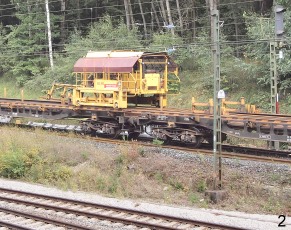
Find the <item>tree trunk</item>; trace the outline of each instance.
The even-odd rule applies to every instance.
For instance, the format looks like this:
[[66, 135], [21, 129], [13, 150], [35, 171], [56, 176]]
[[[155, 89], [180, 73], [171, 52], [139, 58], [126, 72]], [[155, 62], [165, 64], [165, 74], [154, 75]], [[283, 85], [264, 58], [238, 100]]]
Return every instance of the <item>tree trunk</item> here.
[[129, 13], [128, 0], [124, 0], [125, 12], [126, 18], [126, 22], [127, 28], [129, 31], [130, 27], [130, 18]]
[[164, 5], [163, 0], [161, 0], [160, 3], [160, 7], [161, 9], [160, 10], [162, 14], [162, 17], [164, 22], [164, 26], [168, 25], [167, 24], [167, 21], [165, 8]]
[[47, 23], [48, 38], [49, 52], [49, 56], [51, 69], [53, 69], [54, 65], [53, 64], [53, 57], [52, 44], [52, 40], [50, 24], [50, 16], [49, 5], [48, 0], [45, 0], [46, 9]]
[[151, 8], [153, 9], [151, 9], [154, 13], [155, 18], [159, 29], [160, 29], [161, 26], [160, 23], [157, 13], [154, 6], [154, 2], [152, 0], [151, 4]]
[[132, 8], [130, 0], [128, 0], [128, 6], [130, 17], [130, 22], [131, 20], [130, 27], [131, 28], [132, 28], [134, 24], [134, 21]]
[[147, 38], [147, 30], [145, 17], [143, 11], [141, 0], [138, 0], [139, 5], [140, 9], [143, 22], [144, 29], [144, 33]]
[[[169, 2], [169, 0], [166, 0], [167, 13], [168, 17], [169, 25], [173, 25], [173, 23], [171, 13]], [[171, 32], [173, 36], [174, 34], [174, 28], [171, 28]]]
[[192, 17], [193, 23], [193, 36], [192, 36], [195, 40], [196, 34], [196, 12], [195, 5], [195, 1], [193, 1]]
[[75, 1], [77, 2], [77, 27], [79, 30], [80, 26], [80, 17], [81, 19], [80, 14], [81, 10], [80, 9], [80, 0]]
[[65, 14], [66, 6], [66, 0], [60, 0], [61, 4], [61, 8], [62, 16], [60, 28], [60, 39], [61, 39], [60, 43], [63, 45], [65, 42], [66, 32], [65, 28], [66, 12]]
[[176, 0], [177, 9], [179, 18], [179, 22], [181, 31], [183, 30], [183, 24], [182, 17], [181, 13], [179, 0]]
[[[235, 49], [236, 53], [236, 57], [239, 57], [239, 47], [237, 41], [238, 43], [239, 37], [238, 38], [239, 34], [239, 31], [237, 18], [234, 13], [235, 11], [235, 9], [232, 10], [232, 15], [234, 16], [232, 16], [234, 19], [235, 33], [236, 47], [236, 51]], [[234, 8], [234, 6], [231, 7]]]
[[[31, 11], [31, 7], [28, 0], [27, 1], [27, 7], [28, 15], [30, 15]], [[29, 27], [28, 32], [29, 38], [31, 38], [31, 26], [29, 23]]]

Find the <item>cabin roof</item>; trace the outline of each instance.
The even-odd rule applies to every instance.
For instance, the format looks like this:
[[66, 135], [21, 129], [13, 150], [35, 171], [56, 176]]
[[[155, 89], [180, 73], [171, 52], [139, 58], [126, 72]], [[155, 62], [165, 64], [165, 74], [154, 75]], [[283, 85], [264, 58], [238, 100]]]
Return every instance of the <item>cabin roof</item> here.
[[91, 58], [99, 58], [104, 57], [102, 58], [109, 57], [113, 58], [118, 57], [140, 57], [145, 53], [143, 52], [125, 51], [98, 51], [100, 52], [93, 51], [89, 51], [86, 56], [86, 57]]
[[91, 72], [100, 73], [104, 72], [119, 73], [128, 73], [132, 72], [132, 69], [135, 64], [140, 57], [136, 56], [134, 57], [89, 57], [81, 58], [75, 63], [74, 68], [74, 72]]

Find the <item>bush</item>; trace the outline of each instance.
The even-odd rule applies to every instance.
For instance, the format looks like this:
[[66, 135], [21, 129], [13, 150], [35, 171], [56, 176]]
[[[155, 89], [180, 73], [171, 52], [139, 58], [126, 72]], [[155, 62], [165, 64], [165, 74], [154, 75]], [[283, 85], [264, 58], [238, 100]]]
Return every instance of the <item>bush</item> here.
[[197, 203], [199, 199], [197, 195], [198, 194], [192, 193], [190, 193], [189, 197], [189, 201], [193, 204]]
[[4, 177], [11, 178], [15, 179], [23, 177], [25, 173], [25, 164], [23, 154], [19, 152], [12, 152], [8, 154], [6, 154], [1, 156], [0, 171], [0, 175]]
[[197, 191], [200, 192], [205, 192], [207, 188], [206, 183], [205, 181], [199, 181], [197, 187]]
[[4, 177], [16, 179], [19, 178], [24, 177], [26, 172], [28, 171], [35, 162], [39, 161], [38, 152], [38, 151], [34, 149], [25, 151], [25, 150], [12, 144], [9, 144], [8, 148], [5, 152], [5, 149], [0, 156], [0, 175]]
[[156, 139], [154, 139], [153, 142], [153, 144], [157, 145], [161, 145], [165, 142], [164, 141]]
[[184, 188], [183, 184], [176, 179], [174, 178], [170, 179], [170, 182], [169, 182], [171, 186], [175, 188], [177, 190], [184, 190]]

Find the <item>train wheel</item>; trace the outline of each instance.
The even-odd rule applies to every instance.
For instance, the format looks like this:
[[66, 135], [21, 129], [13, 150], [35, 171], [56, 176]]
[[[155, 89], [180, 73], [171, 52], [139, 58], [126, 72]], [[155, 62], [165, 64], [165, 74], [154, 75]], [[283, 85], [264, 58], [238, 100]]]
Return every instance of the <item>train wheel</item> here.
[[131, 132], [133, 133], [129, 133], [128, 138], [128, 140], [137, 140], [138, 136], [139, 138], [140, 133], [138, 132]]
[[201, 144], [203, 140], [204, 139], [200, 136], [196, 136], [196, 143], [193, 144], [193, 147], [196, 148], [200, 147]]
[[167, 136], [165, 140], [163, 140], [165, 145], [168, 145], [172, 143], [173, 138], [172, 138], [168, 136]]
[[120, 135], [121, 131], [117, 123], [113, 122], [96, 122], [98, 123], [94, 123], [90, 124], [91, 129], [95, 131], [95, 135], [98, 137], [102, 137], [111, 138], [113, 139], [118, 137]]

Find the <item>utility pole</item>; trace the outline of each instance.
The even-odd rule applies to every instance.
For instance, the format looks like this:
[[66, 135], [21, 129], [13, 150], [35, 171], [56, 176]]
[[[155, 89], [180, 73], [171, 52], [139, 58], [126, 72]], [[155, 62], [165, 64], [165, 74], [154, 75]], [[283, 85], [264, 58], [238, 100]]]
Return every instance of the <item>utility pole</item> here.
[[221, 157], [222, 151], [221, 118], [221, 99], [225, 98], [224, 91], [220, 89], [221, 80], [220, 77], [220, 50], [219, 37], [220, 33], [219, 16], [219, 12], [217, 9], [217, 0], [209, 0], [210, 11], [211, 19], [211, 44], [213, 63], [214, 80], [213, 109], [213, 190], [206, 191], [206, 195], [209, 195], [211, 200], [216, 203], [223, 199], [224, 199], [226, 193], [222, 189], [222, 155]]
[[47, 23], [48, 37], [49, 49], [49, 53], [50, 65], [53, 70], [53, 58], [52, 43], [51, 35], [50, 20], [50, 16], [49, 9], [48, 0], [45, 1], [46, 7]]
[[220, 57], [219, 34], [219, 13], [217, 9], [217, 0], [210, 0], [211, 27], [211, 32], [213, 65], [214, 79], [214, 103], [213, 126], [213, 142], [214, 164], [214, 176], [213, 189], [221, 189], [222, 183], [221, 160], [221, 104], [221, 100], [217, 97], [220, 90], [220, 86], [221, 82], [220, 77]]
[[[279, 112], [279, 106], [278, 83], [277, 60], [277, 48], [281, 48], [283, 40], [284, 28], [283, 17], [283, 13], [284, 13], [286, 9], [281, 6], [274, 3], [275, 23], [275, 41], [270, 41], [270, 69], [271, 91], [271, 113], [276, 114], [280, 113]], [[272, 149], [279, 150], [279, 142], [277, 141], [271, 141], [270, 144]], [[279, 51], [279, 54], [282, 53], [282, 51]], [[282, 55], [279, 55], [280, 59]]]

